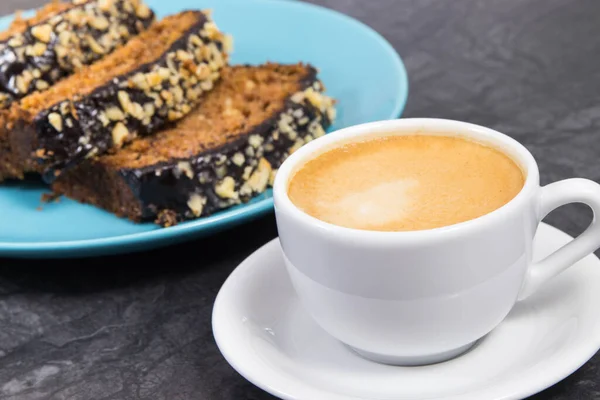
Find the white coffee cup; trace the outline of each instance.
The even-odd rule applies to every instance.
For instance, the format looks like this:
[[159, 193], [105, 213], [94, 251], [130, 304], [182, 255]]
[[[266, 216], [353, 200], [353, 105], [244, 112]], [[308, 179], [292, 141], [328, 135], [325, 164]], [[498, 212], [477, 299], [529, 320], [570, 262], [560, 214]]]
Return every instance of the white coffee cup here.
[[[379, 362], [401, 365], [419, 365], [444, 361], [463, 353], [500, 323], [518, 300], [525, 299], [550, 279], [600, 247], [600, 185], [587, 179], [569, 179], [540, 187], [538, 166], [528, 150], [512, 138], [491, 129], [463, 122], [437, 119], [400, 119], [364, 124], [339, 130], [309, 143], [290, 156], [279, 169], [274, 186], [275, 210], [279, 235], [289, 276], [303, 306], [323, 329], [364, 357]], [[292, 203], [287, 194], [288, 183], [294, 172], [306, 162], [325, 151], [345, 143], [383, 135], [413, 135], [422, 133], [468, 137], [492, 146], [504, 152], [520, 164], [526, 176], [524, 187], [515, 198], [501, 208], [474, 220], [436, 229], [404, 232], [384, 232], [353, 229], [334, 225], [317, 219], [303, 212]], [[575, 202], [586, 203], [596, 216], [587, 230], [576, 239], [542, 261], [532, 264], [532, 243], [537, 227], [544, 216], [559, 206]]]

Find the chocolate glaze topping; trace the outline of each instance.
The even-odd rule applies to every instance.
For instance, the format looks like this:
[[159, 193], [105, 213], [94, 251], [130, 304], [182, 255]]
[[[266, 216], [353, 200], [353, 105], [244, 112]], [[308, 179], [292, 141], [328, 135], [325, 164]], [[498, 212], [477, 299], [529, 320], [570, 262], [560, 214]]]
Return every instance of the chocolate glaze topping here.
[[59, 80], [71, 74], [79, 67], [91, 64], [125, 43], [131, 37], [146, 29], [154, 20], [154, 14], [145, 4], [138, 0], [89, 0], [82, 3], [80, 2], [38, 23], [0, 43], [0, 109], [8, 107], [12, 102], [34, 92], [44, 90]]
[[[263, 192], [277, 169], [289, 154], [305, 142], [322, 135], [332, 122], [330, 113], [324, 112], [307, 100], [296, 102], [288, 98], [283, 108], [259, 125], [244, 133], [237, 139], [222, 146], [202, 152], [187, 159], [177, 159], [139, 168], [118, 170], [120, 174], [138, 201], [143, 220], [155, 220], [159, 223], [166, 226], [185, 220], [208, 215], [227, 207], [248, 201], [253, 197]], [[275, 134], [283, 115], [287, 117], [294, 135], [281, 132]], [[310, 73], [302, 82], [303, 90], [315, 84], [320, 85], [316, 78], [316, 71], [312, 68]], [[233, 183], [229, 195], [222, 185], [229, 177]], [[236, 154], [243, 154], [243, 162], [236, 162]]]
[[42, 166], [44, 180], [50, 183], [65, 170], [90, 157], [102, 154], [112, 148], [117, 148], [137, 136], [152, 134], [170, 122], [176, 121], [186, 115], [197, 102], [202, 91], [210, 90], [218, 77], [220, 68], [226, 64], [223, 37], [220, 33], [215, 39], [206, 33], [206, 28], [215, 26], [203, 13], [198, 12], [198, 21], [164, 53], [152, 63], [145, 64], [126, 74], [115, 78], [109, 83], [96, 88], [92, 93], [84, 97], [62, 101], [38, 114], [34, 120], [38, 140], [37, 161]]

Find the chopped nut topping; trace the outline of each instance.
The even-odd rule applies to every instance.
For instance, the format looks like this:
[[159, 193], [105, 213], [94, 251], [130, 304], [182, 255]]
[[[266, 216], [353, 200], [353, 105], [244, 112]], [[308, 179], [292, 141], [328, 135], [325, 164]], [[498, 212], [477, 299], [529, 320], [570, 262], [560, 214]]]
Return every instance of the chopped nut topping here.
[[192, 167], [190, 163], [186, 161], [182, 161], [178, 163], [176, 168], [179, 173], [183, 172], [189, 179], [193, 179], [194, 175], [194, 173]]
[[183, 113], [177, 111], [169, 110], [168, 113], [168, 120], [170, 121], [174, 121], [179, 119], [183, 117]]
[[259, 135], [251, 135], [248, 140], [248, 142], [252, 147], [256, 149], [257, 148], [261, 145], [264, 139]]
[[128, 113], [138, 120], [142, 120], [145, 116], [145, 113], [143, 108], [141, 104], [132, 101], [130, 110], [128, 110]]
[[272, 168], [270, 163], [264, 158], [261, 158], [257, 168], [246, 183], [255, 193], [259, 193], [263, 192], [266, 188], [269, 181], [270, 176]]
[[105, 53], [105, 49], [90, 35], [89, 34], [86, 38], [87, 43], [92, 50], [94, 52], [98, 54], [103, 54]]
[[308, 132], [314, 136], [316, 138], [320, 137], [326, 134], [323, 128], [320, 123], [316, 120], [313, 121], [312, 121], [308, 128]]
[[288, 132], [287, 135], [290, 140], [295, 140], [297, 137], [297, 132], [293, 130], [292, 130]]
[[41, 91], [46, 89], [50, 86], [49, 85], [46, 81], [42, 80], [37, 80], [35, 84], [36, 85], [36, 89]]
[[155, 107], [153, 103], [145, 103], [143, 107], [145, 116], [150, 118], [151, 117], [154, 115], [155, 111]]
[[146, 75], [146, 79], [150, 87], [152, 87], [157, 86], [161, 84], [163, 79], [159, 73], [160, 72], [151, 72]]
[[234, 199], [238, 199], [239, 195], [235, 190], [235, 181], [231, 176], [227, 176], [220, 182], [215, 186], [215, 192], [219, 197], [223, 198]]
[[245, 157], [244, 156], [241, 152], [238, 152], [233, 155], [232, 160], [233, 164], [238, 165], [236, 166], [241, 166], [243, 165], [245, 161]]
[[182, 88], [180, 86], [176, 86], [174, 87], [173, 87], [172, 91], [174, 98], [175, 102], [179, 103], [183, 102], [184, 97], [184, 93]]
[[146, 77], [147, 76], [140, 72], [138, 72], [130, 78], [131, 85], [138, 88], [142, 90], [147, 90], [151, 87], [150, 86], [146, 78]]
[[166, 90], [162, 90], [160, 93], [161, 96], [167, 103], [168, 104], [173, 101], [173, 96], [170, 92]]
[[23, 45], [23, 39], [22, 35], [19, 34], [19, 35], [12, 38], [8, 41], [8, 45], [12, 47], [18, 47]]
[[105, 11], [109, 11], [111, 8], [113, 4], [114, 0], [100, 0], [98, 4], [100, 10]]
[[199, 65], [198, 65], [195, 70], [194, 72], [198, 79], [205, 79], [209, 77], [211, 73], [211, 71], [207, 64], [203, 63]]
[[212, 21], [211, 21], [204, 24], [203, 31], [208, 38], [213, 39], [217, 39], [220, 34], [216, 24]]
[[143, 4], [138, 5], [136, 9], [136, 16], [138, 16], [140, 18], [145, 19], [151, 16], [151, 11], [148, 7], [148, 6], [142, 3]]
[[329, 106], [326, 111], [326, 114], [328, 118], [330, 121], [334, 121], [336, 118], [336, 110], [333, 106]]
[[218, 178], [221, 179], [225, 176], [227, 172], [227, 168], [225, 165], [221, 165], [215, 169], [215, 173]]
[[64, 46], [68, 46], [70, 42], [73, 35], [70, 31], [64, 31], [60, 33], [58, 39], [59, 43]]
[[188, 206], [192, 212], [195, 217], [200, 217], [202, 213], [204, 205], [205, 205], [207, 200], [206, 197], [201, 196], [195, 193], [192, 193], [187, 203]]
[[223, 48], [225, 52], [230, 53], [233, 51], [234, 43], [233, 36], [229, 34], [225, 34], [223, 40]]
[[56, 131], [61, 132], [63, 129], [63, 124], [62, 117], [57, 113], [50, 113], [48, 116], [48, 120], [51, 125], [53, 126]]
[[189, 60], [193, 60], [193, 56], [189, 53], [183, 50], [177, 50], [176, 53], [178, 60], [183, 61]]
[[28, 55], [36, 57], [43, 55], [47, 48], [46, 44], [39, 42], [37, 42], [32, 46], [27, 47], [26, 52]]
[[128, 136], [129, 132], [127, 128], [122, 122], [118, 122], [114, 127], [112, 131], [112, 135], [113, 145], [116, 147], [121, 147]]
[[[32, 78], [27, 77], [25, 74], [23, 74], [16, 77], [16, 86], [20, 93], [25, 93], [28, 91], [30, 82], [31, 82]], [[28, 72], [26, 69], [24, 72]]]
[[132, 104], [128, 93], [124, 91], [119, 91], [117, 94], [119, 102], [121, 106], [125, 112], [129, 113], [132, 107]]
[[108, 118], [109, 119], [113, 121], [120, 121], [126, 118], [123, 112], [119, 108], [115, 106], [111, 106], [105, 110], [105, 113]]
[[110, 124], [110, 121], [107, 116], [105, 112], [102, 112], [98, 113], [98, 118], [104, 128]]
[[92, 18], [89, 23], [93, 28], [102, 31], [106, 30], [109, 26], [109, 21], [103, 16], [97, 16], [99, 17]]
[[246, 181], [248, 180], [252, 172], [253, 168], [252, 166], [246, 166], [244, 169], [244, 171], [242, 177], [243, 180]]
[[31, 29], [31, 33], [34, 37], [42, 42], [46, 43], [50, 42], [52, 32], [52, 28], [49, 24], [45, 24], [43, 25], [33, 26]]
[[215, 156], [215, 165], [219, 166], [224, 164], [227, 160], [227, 157], [223, 154], [219, 154]]
[[200, 37], [196, 35], [191, 35], [189, 39], [190, 43], [194, 45], [199, 47], [204, 45], [204, 43]]
[[212, 90], [212, 89], [214, 85], [212, 81], [210, 80], [206, 80], [202, 82], [201, 81], [200, 87], [202, 90], [207, 91]]
[[298, 92], [296, 93], [290, 97], [291, 100], [296, 103], [301, 103], [304, 99], [304, 93], [302, 92]]

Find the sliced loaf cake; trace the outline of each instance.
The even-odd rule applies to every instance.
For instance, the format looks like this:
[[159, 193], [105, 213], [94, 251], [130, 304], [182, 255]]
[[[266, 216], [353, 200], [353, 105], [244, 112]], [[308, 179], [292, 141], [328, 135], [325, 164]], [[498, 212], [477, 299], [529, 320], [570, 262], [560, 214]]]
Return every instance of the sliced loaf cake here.
[[267, 64], [260, 66], [237, 66], [224, 68], [222, 79], [197, 108], [173, 126], [155, 135], [138, 139], [114, 153], [90, 159], [59, 177], [52, 186], [54, 191], [81, 202], [92, 204], [135, 221], [154, 220], [164, 226], [169, 226], [181, 221], [208, 215], [222, 209], [245, 202], [266, 190], [273, 179], [277, 169], [287, 156], [304, 144], [323, 135], [335, 116], [334, 101], [323, 94], [324, 87], [317, 77], [317, 71], [311, 66], [302, 64], [292, 65]]

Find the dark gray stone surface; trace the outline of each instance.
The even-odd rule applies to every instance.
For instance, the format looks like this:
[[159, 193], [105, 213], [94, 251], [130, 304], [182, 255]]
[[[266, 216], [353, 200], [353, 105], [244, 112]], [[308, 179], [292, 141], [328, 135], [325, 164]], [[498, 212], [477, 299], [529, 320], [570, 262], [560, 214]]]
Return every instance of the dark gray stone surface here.
[[[49, 399], [122, 400], [273, 399], [240, 377], [220, 355], [212, 338], [210, 319], [213, 301], [219, 288], [233, 268], [254, 249], [277, 235], [272, 214], [255, 222], [198, 242], [140, 254], [83, 260], [37, 262], [0, 259], [0, 399], [29, 400]], [[440, 117], [464, 120], [493, 127], [513, 136], [529, 147], [539, 161], [543, 183], [576, 176], [600, 180], [600, 54], [599, 1], [590, 0], [465, 0], [455, 1], [421, 0], [318, 0], [314, 1], [361, 19], [383, 34], [401, 54], [408, 68], [411, 87], [405, 116]], [[573, 375], [532, 399], [539, 400], [600, 399], [600, 359], [598, 355]], [[568, 206], [552, 214], [546, 221], [574, 235], [584, 230], [591, 216], [586, 207]], [[0, 14], [40, 4], [39, 0], [1, 0]]]

